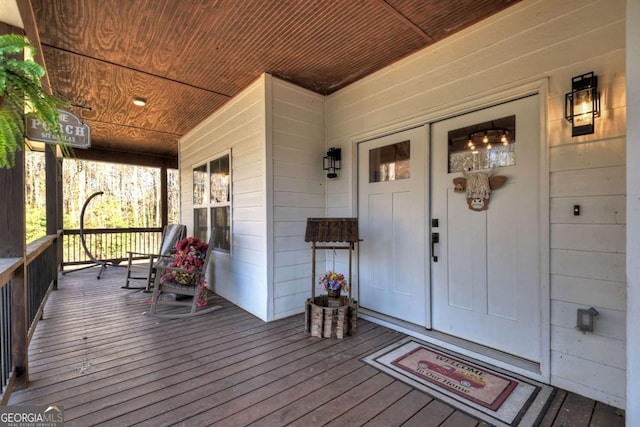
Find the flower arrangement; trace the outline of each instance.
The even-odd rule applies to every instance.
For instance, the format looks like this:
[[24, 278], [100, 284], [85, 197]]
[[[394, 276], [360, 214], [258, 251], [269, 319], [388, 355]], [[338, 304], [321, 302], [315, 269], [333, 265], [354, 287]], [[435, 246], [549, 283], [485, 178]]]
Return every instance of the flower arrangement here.
[[330, 271], [328, 271], [322, 276], [320, 276], [318, 282], [322, 287], [326, 291], [340, 291], [344, 290], [346, 293], [349, 290], [347, 281], [343, 274]]
[[207, 306], [207, 300], [206, 279], [203, 274], [199, 274], [204, 268], [204, 262], [209, 245], [203, 242], [198, 238], [193, 236], [184, 238], [177, 243], [176, 250], [173, 260], [168, 266], [180, 269], [185, 271], [166, 270], [163, 274], [162, 279], [174, 283], [185, 286], [198, 286], [197, 303], [198, 307]]

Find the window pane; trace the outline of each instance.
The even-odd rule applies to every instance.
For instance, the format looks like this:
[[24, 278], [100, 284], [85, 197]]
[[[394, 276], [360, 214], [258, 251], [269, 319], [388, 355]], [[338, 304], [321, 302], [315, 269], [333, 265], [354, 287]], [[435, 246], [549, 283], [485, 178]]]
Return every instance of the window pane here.
[[210, 162], [210, 195], [212, 203], [222, 203], [230, 201], [229, 186], [229, 156], [227, 155]]
[[230, 240], [230, 206], [225, 206], [223, 207], [213, 207], [211, 210], [213, 241], [213, 248], [226, 251], [230, 251], [231, 247]]
[[207, 202], [205, 199], [206, 193], [207, 173], [206, 164], [193, 169], [193, 205], [201, 205]]
[[405, 141], [375, 149], [369, 151], [369, 182], [375, 182], [390, 181], [410, 178], [410, 141]]
[[487, 169], [494, 167], [512, 166], [516, 164], [515, 150], [516, 134], [516, 116], [510, 116], [449, 131], [448, 136], [448, 150], [449, 154], [448, 165], [449, 173]]
[[168, 211], [168, 223], [180, 223], [180, 191], [179, 170], [175, 169], [167, 169], [167, 187], [168, 195], [167, 193]]
[[194, 209], [194, 235], [204, 242], [207, 242], [207, 208], [200, 208], [198, 209]]

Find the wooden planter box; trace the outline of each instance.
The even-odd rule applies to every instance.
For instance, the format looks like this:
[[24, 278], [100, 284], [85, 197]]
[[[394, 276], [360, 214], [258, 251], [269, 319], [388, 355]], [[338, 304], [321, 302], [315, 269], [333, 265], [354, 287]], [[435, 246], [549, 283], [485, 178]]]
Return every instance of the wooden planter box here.
[[357, 302], [346, 296], [342, 296], [338, 298], [330, 298], [326, 295], [316, 297], [307, 299], [305, 306], [305, 331], [310, 332], [312, 336], [323, 338], [336, 338], [341, 339], [346, 335], [354, 335], [356, 331], [357, 311]]

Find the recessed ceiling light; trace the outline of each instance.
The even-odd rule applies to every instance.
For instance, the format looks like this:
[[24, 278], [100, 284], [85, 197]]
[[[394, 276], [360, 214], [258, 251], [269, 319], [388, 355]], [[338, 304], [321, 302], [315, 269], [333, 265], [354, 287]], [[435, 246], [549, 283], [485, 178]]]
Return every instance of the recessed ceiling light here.
[[139, 97], [134, 97], [133, 100], [134, 105], [139, 106], [145, 106], [147, 102], [146, 99]]

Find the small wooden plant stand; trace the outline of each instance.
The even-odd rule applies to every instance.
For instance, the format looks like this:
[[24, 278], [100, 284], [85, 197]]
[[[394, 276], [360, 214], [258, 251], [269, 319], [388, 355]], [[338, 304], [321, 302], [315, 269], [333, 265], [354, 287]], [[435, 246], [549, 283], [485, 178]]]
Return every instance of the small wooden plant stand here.
[[[341, 339], [346, 335], [352, 335], [356, 334], [357, 312], [358, 304], [352, 297], [352, 256], [355, 243], [359, 241], [358, 232], [358, 223], [357, 218], [308, 218], [305, 236], [305, 242], [312, 242], [312, 264], [311, 287], [311, 297], [305, 301], [305, 331], [310, 332], [312, 336], [323, 338], [337, 338]], [[330, 297], [327, 295], [315, 296], [316, 270], [316, 250], [349, 250], [349, 267], [348, 278], [349, 296]], [[324, 245], [318, 246], [318, 242], [327, 243], [333, 243]], [[348, 243], [345, 245], [335, 246], [335, 243]]]

